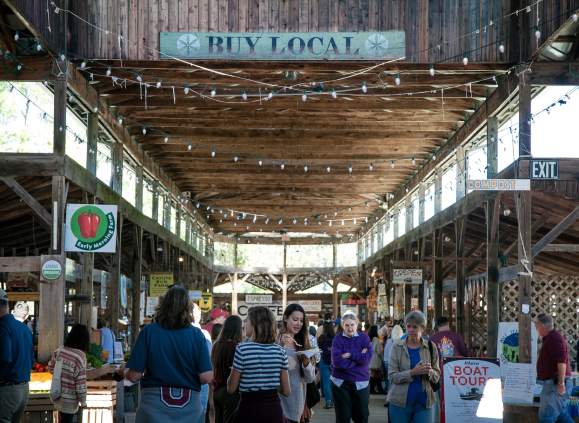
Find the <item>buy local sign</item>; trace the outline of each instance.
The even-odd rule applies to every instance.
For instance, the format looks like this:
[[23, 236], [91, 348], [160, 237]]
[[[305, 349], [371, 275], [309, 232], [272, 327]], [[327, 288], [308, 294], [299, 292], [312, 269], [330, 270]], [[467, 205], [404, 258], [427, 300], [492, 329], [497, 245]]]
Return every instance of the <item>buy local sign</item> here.
[[117, 218], [117, 205], [79, 204], [67, 204], [66, 215], [65, 251], [86, 252], [116, 253]]

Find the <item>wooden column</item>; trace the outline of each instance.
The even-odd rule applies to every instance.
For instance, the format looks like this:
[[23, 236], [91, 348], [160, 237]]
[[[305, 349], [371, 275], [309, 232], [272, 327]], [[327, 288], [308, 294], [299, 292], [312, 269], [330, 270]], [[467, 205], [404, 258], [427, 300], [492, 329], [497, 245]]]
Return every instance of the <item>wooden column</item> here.
[[[530, 191], [520, 191], [515, 193], [517, 208], [518, 234], [518, 255], [519, 275], [518, 279], [519, 301], [519, 362], [524, 363], [530, 363], [531, 357], [531, 301], [533, 262], [531, 239], [531, 201], [532, 197]], [[524, 72], [520, 74], [519, 83], [519, 157], [531, 156], [531, 88], [528, 73]], [[517, 167], [517, 177], [521, 170], [518, 162]]]
[[443, 293], [443, 261], [437, 258], [442, 256], [442, 231], [438, 229], [433, 232], [432, 263], [432, 271], [434, 286], [434, 317], [435, 319], [443, 315], [443, 301], [442, 297]]
[[500, 317], [500, 295], [499, 272], [500, 263], [499, 260], [499, 233], [500, 211], [500, 193], [494, 200], [486, 202], [485, 207], [486, 214], [487, 246], [486, 268], [487, 280], [487, 290], [486, 294], [487, 304], [487, 351], [490, 357], [496, 357], [496, 352], [498, 332], [498, 326]]
[[159, 183], [156, 179], [153, 183], [153, 191], [152, 212], [152, 219], [156, 222], [158, 222], [159, 213], [162, 213], [162, 210], [159, 210]]
[[338, 289], [339, 280], [338, 279], [334, 279], [332, 285], [332, 296], [333, 310], [334, 318], [337, 318], [340, 314], [339, 306]]
[[143, 195], [144, 183], [143, 176], [144, 178], [143, 170], [143, 166], [136, 166], [136, 189], [135, 206], [139, 212], [143, 212]]
[[134, 345], [135, 342], [139, 333], [140, 328], [141, 286], [142, 268], [143, 242], [143, 229], [138, 225], [134, 225], [134, 242], [133, 246], [134, 250], [134, 265], [132, 279], [132, 287], [131, 291], [132, 299], [131, 322], [131, 345]]
[[87, 169], [92, 175], [96, 176], [97, 165], [98, 145], [98, 113], [91, 112], [88, 114], [87, 137]]
[[457, 201], [463, 198], [466, 194], [466, 168], [467, 170], [465, 151], [463, 146], [459, 146], [456, 150], [456, 162], [457, 166], [456, 177], [456, 199]]
[[419, 188], [419, 224], [420, 224], [424, 223], [425, 217], [425, 190], [426, 188], [424, 183], [420, 183]]
[[122, 194], [123, 165], [124, 150], [122, 143], [118, 142], [113, 145], [112, 152], [112, 189], [121, 196]]
[[120, 292], [121, 265], [122, 251], [122, 234], [124, 217], [120, 212], [118, 218], [117, 241], [116, 253], [114, 254], [110, 270], [111, 278], [109, 285], [109, 292], [107, 304], [108, 315], [110, 322], [110, 327], [117, 337], [119, 333], [120, 302], [119, 296]]
[[455, 222], [455, 244], [456, 266], [456, 322], [455, 326], [456, 330], [459, 334], [464, 335], [464, 310], [465, 288], [465, 280], [464, 251], [467, 217], [458, 217]]
[[[80, 254], [80, 258], [82, 270], [81, 279], [79, 289], [79, 294], [84, 297], [83, 301], [79, 303], [79, 310], [78, 323], [85, 325], [90, 331], [91, 324], [93, 301], [93, 280], [94, 258], [94, 253], [85, 252], [85, 253]], [[85, 193], [83, 201], [87, 204], [89, 202], [87, 193], [86, 195]], [[93, 202], [96, 202], [96, 198], [93, 198]]]
[[[52, 210], [53, 226], [51, 232], [51, 253], [62, 264], [62, 274], [60, 278], [50, 283], [39, 283], [40, 302], [38, 324], [38, 361], [47, 362], [54, 350], [63, 345], [64, 337], [65, 277], [66, 255], [64, 251], [64, 233], [66, 194], [66, 184], [64, 176], [52, 176]], [[63, 154], [65, 150], [60, 150]]]
[[287, 293], [288, 289], [287, 280], [287, 245], [284, 241], [283, 246], [283, 263], [282, 286], [282, 307], [284, 311], [287, 306]]
[[498, 118], [495, 116], [488, 118], [487, 125], [487, 138], [486, 142], [487, 154], [487, 178], [491, 179], [495, 178], [498, 172]]
[[435, 187], [434, 198], [434, 204], [435, 214], [439, 213], [442, 209], [442, 172], [438, 169], [436, 170], [434, 186]]
[[234, 269], [233, 280], [231, 281], [232, 285], [232, 296], [231, 300], [232, 314], [237, 314], [237, 303], [238, 305], [237, 296], [237, 289], [238, 285], [237, 281], [238, 273], [237, 275], [238, 257], [238, 241], [235, 237], [234, 246]]

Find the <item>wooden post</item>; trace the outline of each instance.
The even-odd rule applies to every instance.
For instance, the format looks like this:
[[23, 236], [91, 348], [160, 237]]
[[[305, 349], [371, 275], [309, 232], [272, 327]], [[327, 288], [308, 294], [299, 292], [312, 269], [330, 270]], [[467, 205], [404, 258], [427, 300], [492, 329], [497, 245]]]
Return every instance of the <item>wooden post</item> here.
[[[64, 235], [66, 192], [65, 178], [61, 176], [52, 176], [52, 209], [53, 225], [51, 233], [51, 254], [58, 255], [62, 266], [62, 276], [51, 283], [39, 283], [40, 302], [38, 324], [39, 335], [38, 340], [38, 361], [47, 362], [54, 350], [63, 345], [64, 337], [65, 277], [66, 255], [64, 249]], [[63, 155], [65, 150], [59, 150]]]
[[486, 212], [487, 246], [486, 268], [487, 280], [486, 288], [487, 306], [487, 352], [490, 357], [495, 357], [497, 353], [496, 349], [497, 345], [498, 327], [500, 316], [500, 305], [499, 262], [499, 233], [500, 211], [500, 194], [491, 201], [486, 202], [485, 207]]
[[487, 154], [487, 178], [491, 179], [495, 178], [498, 172], [498, 119], [496, 116], [488, 117], [487, 126], [487, 138], [486, 142]]
[[456, 175], [456, 199], [457, 201], [463, 198], [466, 194], [466, 177], [467, 171], [465, 151], [463, 146], [459, 146], [456, 150], [456, 162], [457, 166]]
[[443, 275], [442, 260], [436, 258], [442, 256], [442, 233], [440, 229], [438, 229], [433, 232], [432, 263], [432, 274], [434, 285], [434, 317], [435, 319], [443, 315], [443, 301], [442, 297], [443, 293]]
[[93, 279], [94, 257], [94, 253], [85, 252], [81, 254], [82, 275], [80, 285], [80, 294], [85, 297], [87, 297], [87, 300], [83, 300], [80, 304], [79, 317], [78, 323], [85, 325], [90, 329], [91, 327], [91, 322], [93, 302]]
[[109, 292], [107, 304], [107, 308], [110, 322], [110, 327], [115, 335], [118, 336], [119, 332], [120, 302], [119, 296], [120, 292], [121, 265], [122, 251], [122, 233], [124, 217], [120, 212], [118, 218], [117, 241], [117, 250], [113, 257], [112, 263], [110, 268], [111, 278], [109, 285]]
[[162, 213], [162, 210], [159, 210], [159, 183], [156, 179], [153, 183], [153, 191], [152, 212], [152, 219], [156, 222], [158, 222], [159, 211], [160, 212]]
[[[515, 193], [515, 202], [517, 206], [518, 236], [518, 255], [519, 275], [518, 279], [519, 301], [519, 362], [524, 363], [530, 363], [531, 357], [531, 303], [533, 260], [531, 238], [531, 201], [532, 197], [530, 191], [520, 191]], [[531, 88], [528, 73], [524, 71], [520, 74], [519, 83], [519, 157], [531, 156]], [[520, 170], [520, 160], [516, 167], [518, 177]]]
[[97, 165], [98, 147], [98, 113], [91, 112], [88, 114], [87, 137], [87, 169], [92, 175], [96, 176]]
[[419, 188], [419, 224], [420, 224], [424, 223], [425, 219], [425, 188], [426, 188], [424, 183], [420, 183]]
[[283, 246], [283, 263], [282, 286], [282, 307], [284, 311], [287, 306], [287, 293], [288, 289], [287, 278], [287, 245], [284, 241]]
[[143, 195], [144, 183], [143, 179], [144, 175], [142, 166], [136, 166], [136, 189], [135, 206], [138, 211], [143, 212]]
[[337, 278], [333, 280], [332, 287], [332, 298], [333, 308], [334, 318], [337, 318], [340, 314], [339, 306], [338, 289], [339, 280]]
[[435, 180], [434, 185], [435, 189], [434, 196], [434, 205], [435, 211], [434, 209], [435, 214], [439, 213], [442, 209], [442, 172], [438, 169], [437, 168], [435, 175]]
[[232, 296], [231, 300], [232, 314], [237, 314], [238, 301], [237, 300], [237, 280], [238, 276], [237, 272], [238, 262], [238, 240], [239, 239], [235, 238], [234, 245], [234, 271], [232, 283]]
[[134, 265], [132, 281], [132, 288], [131, 292], [132, 296], [131, 325], [131, 346], [135, 343], [140, 330], [141, 286], [142, 269], [143, 235], [143, 229], [138, 225], [134, 225], [134, 242], [133, 246], [134, 250]]
[[465, 267], [463, 258], [466, 232], [466, 227], [467, 217], [458, 217], [455, 222], [455, 244], [456, 266], [456, 322], [455, 326], [456, 330], [459, 334], [464, 335], [464, 309], [465, 287]]
[[[66, 147], [66, 119], [67, 97], [67, 82], [65, 77], [59, 77], [54, 84], [54, 109], [53, 142], [53, 153], [57, 155], [64, 156]], [[59, 62], [64, 64], [65, 67], [68, 62]]]
[[112, 189], [121, 196], [122, 194], [123, 167], [124, 150], [122, 142], [118, 142], [113, 145], [112, 152]]

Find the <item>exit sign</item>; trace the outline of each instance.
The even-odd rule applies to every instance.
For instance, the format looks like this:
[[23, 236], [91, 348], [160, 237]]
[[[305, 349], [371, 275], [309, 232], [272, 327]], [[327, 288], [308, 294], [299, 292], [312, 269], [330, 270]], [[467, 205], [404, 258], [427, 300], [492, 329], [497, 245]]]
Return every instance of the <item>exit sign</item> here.
[[555, 179], [559, 179], [559, 175], [558, 160], [530, 160], [530, 179], [546, 179], [550, 180]]

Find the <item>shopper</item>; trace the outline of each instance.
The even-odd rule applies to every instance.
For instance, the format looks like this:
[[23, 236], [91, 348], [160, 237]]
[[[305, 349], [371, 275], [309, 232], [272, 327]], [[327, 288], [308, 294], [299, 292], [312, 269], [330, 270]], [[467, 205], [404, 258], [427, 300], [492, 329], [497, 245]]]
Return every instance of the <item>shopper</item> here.
[[[397, 325], [387, 329], [387, 338], [384, 343], [383, 356], [384, 369], [385, 377], [386, 393], [387, 395], [391, 384], [390, 382], [388, 366], [390, 355], [392, 348], [393, 344], [401, 339], [403, 335], [403, 331], [401, 325]], [[386, 400], [384, 406], [387, 407], [388, 405], [388, 400], [386, 396]]]
[[220, 307], [215, 307], [210, 313], [209, 318], [210, 316], [210, 322], [205, 325], [204, 329], [211, 333], [214, 325], [217, 324], [223, 325], [225, 321], [229, 314], [228, 312], [224, 310]]
[[141, 379], [141, 399], [135, 420], [140, 423], [156, 423], [162, 421], [174, 423], [189, 423], [199, 421], [202, 415], [200, 396], [201, 385], [212, 382], [213, 374], [206, 339], [199, 329], [192, 326], [192, 306], [186, 289], [179, 285], [171, 287], [161, 300], [156, 312], [153, 323], [145, 326], [139, 334], [127, 366], [126, 377], [134, 383]]
[[305, 410], [306, 412], [305, 419], [309, 419], [306, 408], [306, 387], [307, 383], [313, 382], [315, 377], [315, 372], [314, 357], [310, 358], [305, 354], [299, 352], [311, 349], [310, 344], [307, 319], [304, 310], [300, 304], [289, 304], [286, 308], [283, 314], [283, 325], [277, 341], [284, 348], [288, 358], [288, 370], [291, 388], [291, 395], [281, 398], [283, 412], [286, 419], [290, 422], [300, 422]]
[[[239, 393], [235, 392], [230, 395], [227, 391], [227, 380], [230, 374], [237, 345], [241, 343], [243, 336], [242, 321], [239, 316], [229, 316], [225, 321], [222, 329], [213, 346], [211, 356], [212, 365], [214, 369], [213, 396], [214, 419], [215, 423], [233, 423], [235, 419], [237, 410], [239, 403]], [[213, 330], [217, 327], [216, 323], [213, 327]]]
[[379, 337], [377, 325], [371, 325], [367, 335], [371, 339], [373, 352], [369, 367], [370, 371], [370, 394], [377, 394], [384, 395], [385, 393], [382, 386], [383, 374], [382, 370], [383, 368], [383, 350], [382, 343]]
[[27, 303], [23, 301], [20, 301], [15, 304], [12, 313], [14, 316], [14, 318], [20, 322], [25, 323], [27, 319], [29, 316], [29, 307]]
[[349, 423], [351, 419], [356, 423], [367, 423], [369, 414], [368, 404], [369, 400], [369, 365], [372, 355], [372, 345], [370, 339], [365, 333], [357, 331], [358, 321], [356, 314], [348, 310], [341, 318], [342, 331], [334, 337], [332, 347], [332, 393], [335, 407], [336, 423]]
[[541, 313], [536, 317], [535, 324], [538, 333], [542, 338], [542, 345], [537, 362], [537, 380], [543, 386], [540, 397], [540, 403], [538, 415], [540, 423], [572, 423], [573, 421], [569, 414], [567, 407], [572, 386], [570, 377], [571, 371], [569, 351], [566, 339], [555, 329], [552, 316]]
[[30, 375], [30, 370], [33, 364], [33, 352], [32, 335], [27, 326], [17, 320], [9, 312], [8, 296], [4, 290], [0, 289], [0, 422], [19, 423], [28, 399]]
[[266, 307], [259, 306], [250, 308], [245, 323], [245, 335], [249, 340], [237, 345], [230, 375], [227, 382], [227, 392], [232, 395], [239, 390], [241, 400], [235, 422], [240, 423], [284, 423], [284, 419], [278, 391], [284, 396], [288, 396], [291, 392], [288, 373], [288, 359], [284, 349], [276, 343], [276, 322], [273, 313]]
[[88, 329], [85, 325], [77, 324], [72, 327], [70, 332], [67, 336], [63, 347], [59, 348], [53, 353], [49, 362], [48, 368], [55, 378], [54, 371], [59, 361], [61, 370], [60, 377], [60, 398], [53, 399], [55, 409], [59, 411], [60, 423], [72, 423], [75, 415], [78, 411], [79, 407], [86, 407], [86, 397], [87, 393], [86, 378], [86, 369], [87, 365], [86, 356], [90, 343], [90, 335]]
[[407, 422], [420, 423], [432, 422], [433, 417], [433, 409], [436, 399], [431, 383], [437, 383], [440, 379], [440, 371], [438, 350], [433, 343], [423, 338], [423, 333], [426, 326], [426, 317], [421, 311], [414, 311], [407, 314], [405, 321], [407, 332], [407, 337], [394, 343], [389, 357], [389, 377], [392, 384], [388, 396], [390, 421], [403, 423]]
[[115, 337], [113, 331], [108, 327], [109, 325], [107, 321], [102, 318], [97, 319], [97, 327], [100, 333], [100, 344], [102, 348], [107, 354], [107, 363], [111, 364], [114, 360], [114, 345]]
[[335, 335], [335, 330], [333, 320], [325, 320], [321, 336], [318, 339], [318, 344], [321, 351], [321, 360], [319, 364], [321, 379], [322, 392], [325, 403], [324, 408], [327, 409], [333, 408], [334, 404], [333, 403], [330, 376], [332, 345], [333, 339]]
[[436, 344], [440, 352], [441, 358], [452, 357], [467, 357], [468, 355], [467, 349], [464, 341], [461, 335], [451, 330], [450, 331], [449, 320], [446, 316], [441, 316], [436, 319], [436, 324], [437, 332], [429, 339]]
[[[206, 340], [206, 344], [209, 354], [211, 354], [212, 344], [212, 340], [211, 335], [208, 330], [202, 328], [201, 323], [202, 312], [200, 306], [196, 303], [192, 302], [192, 325], [197, 328], [200, 329]], [[196, 423], [204, 423], [206, 420], [206, 415], [208, 414], [209, 402], [209, 384], [201, 384], [200, 396], [202, 411], [201, 415]]]

